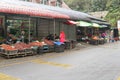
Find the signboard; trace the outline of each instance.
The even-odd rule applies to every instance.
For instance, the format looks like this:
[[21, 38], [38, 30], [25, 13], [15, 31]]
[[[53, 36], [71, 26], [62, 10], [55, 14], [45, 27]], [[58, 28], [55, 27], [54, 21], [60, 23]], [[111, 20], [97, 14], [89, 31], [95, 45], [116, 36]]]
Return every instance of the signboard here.
[[120, 28], [120, 20], [118, 20], [117, 23], [117, 27]]

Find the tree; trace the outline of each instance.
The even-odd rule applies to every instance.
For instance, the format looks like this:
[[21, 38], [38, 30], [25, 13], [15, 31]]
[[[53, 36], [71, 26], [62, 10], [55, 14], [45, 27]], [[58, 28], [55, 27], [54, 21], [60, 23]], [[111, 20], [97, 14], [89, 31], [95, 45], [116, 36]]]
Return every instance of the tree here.
[[120, 4], [120, 1], [118, 0], [113, 0], [107, 3], [107, 8], [109, 11], [108, 15], [104, 18], [109, 21], [112, 26], [115, 27], [117, 26], [117, 21], [120, 20], [120, 6], [119, 8]]
[[69, 6], [71, 8], [74, 10], [85, 12], [91, 12], [92, 11], [93, 12], [98, 11], [102, 11], [106, 10], [110, 12], [108, 14], [105, 18], [106, 20], [110, 22], [112, 26], [116, 26], [117, 20], [120, 20], [120, 0], [71, 0], [67, 1], [69, 0], [64, 0]]
[[107, 0], [93, 0], [92, 5], [92, 10], [93, 12], [98, 11], [105, 11], [106, 10], [106, 6]]
[[71, 0], [67, 1], [69, 0], [64, 0], [68, 5], [71, 9], [80, 11], [84, 11], [85, 12], [90, 11], [91, 4], [91, 0]]

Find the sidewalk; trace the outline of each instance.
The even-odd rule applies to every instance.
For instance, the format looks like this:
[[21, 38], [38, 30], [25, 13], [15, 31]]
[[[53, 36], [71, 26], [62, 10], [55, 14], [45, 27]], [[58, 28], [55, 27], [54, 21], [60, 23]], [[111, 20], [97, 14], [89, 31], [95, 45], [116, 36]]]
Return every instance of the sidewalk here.
[[116, 46], [114, 47], [118, 48], [117, 44], [118, 46], [120, 42], [118, 41], [119, 42], [110, 43], [106, 43], [102, 45], [93, 45], [86, 43], [82, 43], [84, 42], [77, 43], [76, 47], [74, 49], [70, 49], [69, 51], [69, 49], [64, 51], [65, 52], [58, 53], [54, 52], [48, 53], [39, 54], [31, 56], [21, 57], [16, 58], [8, 59], [5, 58], [0, 56], [0, 68], [4, 67], [5, 66], [14, 65], [24, 63], [32, 61], [30, 60], [41, 59], [47, 59], [61, 56], [65, 55], [74, 54], [76, 51], [81, 52], [79, 51], [84, 51], [90, 49], [102, 48], [106, 48], [106, 49]]
[[[62, 51], [63, 54], [69, 52], [70, 50], [70, 52], [79, 50], [83, 50], [95, 47], [98, 47], [99, 46], [99, 47], [103, 45], [92, 45], [87, 43], [82, 42], [78, 42], [80, 43], [77, 43], [76, 47], [74, 49], [70, 49], [66, 50], [63, 52]], [[56, 55], [56, 52], [52, 52], [50, 53], [44, 53], [40, 55], [36, 55], [24, 57], [19, 57], [19, 59], [22, 58], [22, 59], [24, 58], [28, 59], [26, 58], [33, 58], [37, 56], [38, 57], [42, 57], [40, 58], [53, 55]], [[4, 60], [10, 60], [12, 59], [7, 59], [1, 56], [0, 57], [0, 62]], [[102, 44], [104, 45], [109, 44], [111, 43], [105, 43], [107, 44]], [[11, 58], [14, 59], [18, 59], [16, 58]]]

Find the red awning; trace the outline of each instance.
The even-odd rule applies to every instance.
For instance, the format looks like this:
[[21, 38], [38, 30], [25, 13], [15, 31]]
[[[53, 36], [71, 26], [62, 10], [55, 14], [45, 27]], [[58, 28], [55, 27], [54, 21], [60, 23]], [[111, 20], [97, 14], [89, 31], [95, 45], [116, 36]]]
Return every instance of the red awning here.
[[72, 25], [77, 25], [75, 24], [79, 23], [71, 20], [66, 20], [68, 21], [64, 22], [65, 24]]
[[64, 14], [63, 14], [56, 12], [43, 9], [39, 7], [40, 8], [32, 7], [17, 5], [10, 4], [8, 3], [0, 2], [0, 12], [5, 13], [19, 14], [28, 15], [32, 16], [45, 17], [56, 18], [60, 18], [69, 19], [70, 17]]

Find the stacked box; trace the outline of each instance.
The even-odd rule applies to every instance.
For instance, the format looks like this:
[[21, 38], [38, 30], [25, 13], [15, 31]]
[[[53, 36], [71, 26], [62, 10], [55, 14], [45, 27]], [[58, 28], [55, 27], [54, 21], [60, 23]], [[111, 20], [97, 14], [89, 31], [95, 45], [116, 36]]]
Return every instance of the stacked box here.
[[38, 46], [34, 46], [32, 47], [33, 53], [38, 54], [39, 52], [39, 47]]
[[76, 47], [77, 41], [72, 40], [71, 42], [72, 44], [72, 48], [75, 48]]
[[41, 47], [39, 47], [39, 54], [46, 53], [44, 52], [49, 52], [49, 46], [48, 45], [44, 45]]
[[64, 52], [65, 46], [66, 45], [61, 44], [63, 45], [55, 45], [55, 52], [59, 53], [60, 52]]
[[99, 40], [99, 44], [104, 44], [104, 40]]
[[55, 50], [55, 46], [53, 45], [49, 45], [49, 52], [54, 52]]
[[70, 49], [71, 47], [71, 42], [65, 42], [65, 49]]
[[90, 44], [94, 45], [98, 45], [99, 44], [99, 40], [90, 40]]
[[3, 56], [7, 58], [9, 58], [16, 57], [18, 53], [18, 50], [14, 50], [10, 51], [6, 50], [3, 50], [2, 55]]
[[25, 49], [25, 54], [26, 56], [33, 55], [34, 54], [33, 49], [29, 48]]

